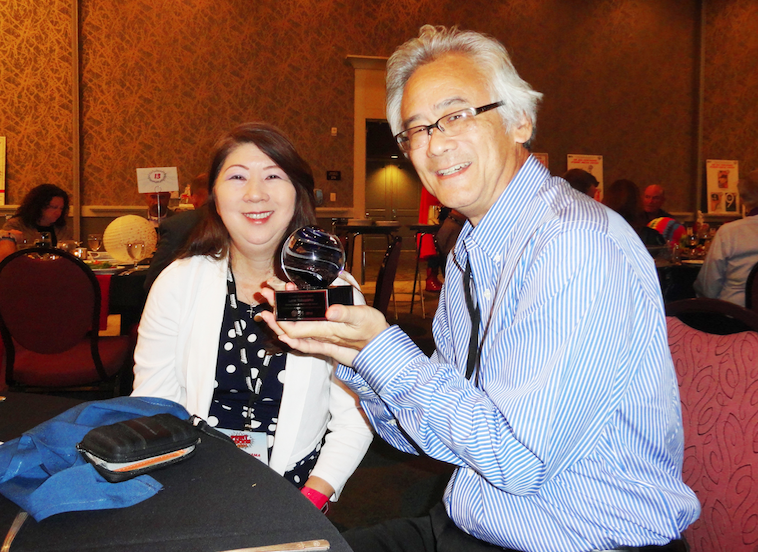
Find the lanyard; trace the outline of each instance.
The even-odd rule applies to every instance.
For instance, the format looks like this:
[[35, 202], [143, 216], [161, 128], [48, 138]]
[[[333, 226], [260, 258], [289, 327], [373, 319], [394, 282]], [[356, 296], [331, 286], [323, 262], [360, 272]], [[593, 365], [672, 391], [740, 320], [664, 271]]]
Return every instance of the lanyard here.
[[475, 382], [478, 386], [478, 371], [476, 370], [479, 362], [480, 353], [478, 340], [481, 315], [478, 305], [474, 306], [471, 290], [471, 260], [469, 257], [464, 274], [464, 299], [471, 318], [471, 330], [467, 363], [466, 378], [470, 379], [473, 373], [476, 372]]
[[[269, 369], [270, 361], [270, 356], [264, 358], [258, 373], [257, 377], [253, 377], [252, 370], [247, 352], [247, 343], [242, 334], [242, 323], [237, 300], [236, 286], [230, 262], [229, 261], [227, 273], [227, 295], [233, 315], [234, 336], [235, 342], [240, 352], [240, 361], [247, 369], [249, 383], [250, 397], [248, 403], [248, 420], [246, 425], [246, 429], [252, 429], [250, 423], [253, 419], [252, 408], [259, 397], [261, 390]], [[252, 318], [252, 305], [250, 311], [250, 324], [257, 323]]]

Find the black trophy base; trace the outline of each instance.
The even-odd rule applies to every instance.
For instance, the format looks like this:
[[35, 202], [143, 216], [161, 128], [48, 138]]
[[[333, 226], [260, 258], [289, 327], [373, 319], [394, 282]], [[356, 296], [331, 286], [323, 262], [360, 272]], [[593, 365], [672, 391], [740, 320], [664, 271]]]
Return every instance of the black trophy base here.
[[308, 320], [312, 321], [325, 320], [325, 313], [331, 304], [353, 305], [353, 286], [336, 286], [325, 289], [314, 290], [277, 291], [275, 294], [276, 298], [276, 320], [281, 321], [299, 321]]

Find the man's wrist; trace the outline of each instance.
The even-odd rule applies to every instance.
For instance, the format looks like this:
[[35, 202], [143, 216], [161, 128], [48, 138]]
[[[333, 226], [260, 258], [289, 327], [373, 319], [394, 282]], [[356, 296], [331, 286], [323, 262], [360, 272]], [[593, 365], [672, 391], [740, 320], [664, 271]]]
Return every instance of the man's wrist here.
[[353, 367], [375, 393], [380, 395], [398, 374], [402, 370], [415, 359], [420, 356], [427, 357], [399, 326], [393, 325], [374, 338], [368, 345], [361, 350], [354, 360]]

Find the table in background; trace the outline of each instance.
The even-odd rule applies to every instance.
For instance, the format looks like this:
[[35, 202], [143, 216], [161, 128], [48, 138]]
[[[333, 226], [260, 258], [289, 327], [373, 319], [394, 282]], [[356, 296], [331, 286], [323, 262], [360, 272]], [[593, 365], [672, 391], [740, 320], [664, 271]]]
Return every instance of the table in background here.
[[685, 263], [683, 264], [667, 264], [657, 265], [656, 268], [661, 288], [664, 303], [696, 297], [693, 286], [702, 265]]
[[147, 270], [139, 270], [127, 275], [120, 274], [116, 275], [111, 279], [110, 300], [109, 312], [112, 314], [120, 314], [122, 318], [122, 331], [138, 323], [145, 305], [147, 294], [144, 289], [145, 280], [147, 274]]
[[[429, 235], [435, 236], [441, 225], [427, 224], [413, 224], [408, 226], [411, 231], [415, 232], [416, 237], [415, 247], [416, 245], [416, 262], [410, 310], [410, 314], [412, 314], [414, 305], [416, 287], [418, 279], [419, 271], [421, 244], [424, 236]], [[424, 292], [419, 281], [419, 289], [422, 308], [422, 318], [425, 318]]]
[[[191, 459], [150, 474], [165, 487], [153, 497], [128, 508], [56, 514], [38, 523], [30, 518], [21, 529], [11, 547], [12, 552], [81, 551], [152, 552], [156, 551], [207, 552], [316, 539], [328, 539], [334, 552], [349, 552], [350, 548], [333, 525], [291, 484], [261, 463], [229, 443], [205, 436]], [[44, 408], [46, 416], [61, 413], [79, 401], [21, 393], [8, 393], [6, 401], [0, 403], [0, 440], [14, 437], [44, 420], [37, 410]], [[14, 503], [0, 496], [0, 538], [4, 537], [19, 509]]]
[[129, 273], [127, 270], [123, 273], [112, 275], [97, 275], [98, 279], [109, 278], [109, 285], [107, 314], [117, 314], [121, 316], [121, 334], [128, 332], [133, 326], [139, 323], [146, 300], [147, 294], [144, 289], [147, 271], [143, 269]]
[[[334, 229], [338, 237], [346, 237], [346, 263], [348, 272], [352, 272], [352, 268], [355, 237], [363, 235], [385, 235], [387, 239], [387, 245], [389, 249], [394, 233], [401, 228], [401, 223], [394, 221], [374, 221], [371, 223], [359, 223], [336, 224]], [[361, 256], [361, 273], [359, 278], [355, 278], [362, 284], [366, 282], [364, 280], [365, 270], [365, 249]]]

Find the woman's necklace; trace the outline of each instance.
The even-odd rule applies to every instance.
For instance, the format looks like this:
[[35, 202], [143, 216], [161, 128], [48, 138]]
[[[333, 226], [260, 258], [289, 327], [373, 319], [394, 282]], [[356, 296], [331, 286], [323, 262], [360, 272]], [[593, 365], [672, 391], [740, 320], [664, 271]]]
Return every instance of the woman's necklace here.
[[[247, 304], [251, 307], [246, 311], [252, 319], [254, 315], [254, 308], [260, 306], [260, 301], [255, 299], [255, 294], [261, 291], [261, 286], [255, 284], [251, 286], [247, 286], [244, 282], [250, 280], [243, 278], [239, 278], [240, 273], [244, 276], [244, 268], [239, 262], [234, 269], [238, 274], [236, 281], [232, 275], [233, 265], [233, 261], [230, 255], [228, 270], [228, 277], [235, 289], [235, 294], [236, 298]], [[273, 271], [270, 271], [262, 281], [267, 281], [269, 277], [273, 276]]]

